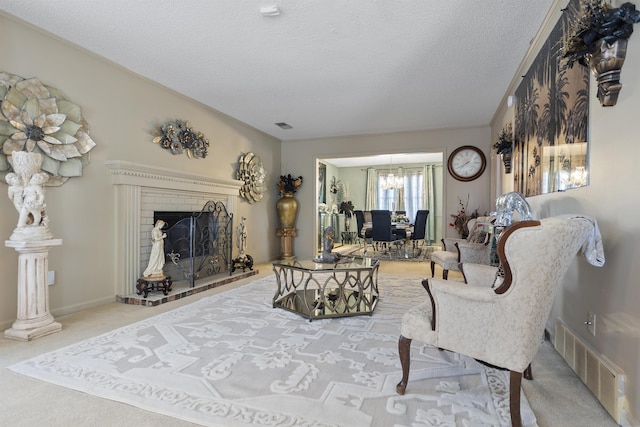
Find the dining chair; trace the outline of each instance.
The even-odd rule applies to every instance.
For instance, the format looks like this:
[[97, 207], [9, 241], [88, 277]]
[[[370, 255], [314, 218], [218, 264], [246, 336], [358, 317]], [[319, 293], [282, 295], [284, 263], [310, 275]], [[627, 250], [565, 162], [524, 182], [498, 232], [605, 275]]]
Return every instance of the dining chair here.
[[413, 244], [414, 250], [417, 242], [421, 241], [422, 245], [425, 245], [426, 228], [427, 220], [429, 214], [429, 210], [418, 210], [415, 219], [412, 233], [410, 239]]
[[379, 245], [391, 255], [391, 251], [390, 250], [392, 246], [398, 247], [401, 243], [404, 244], [404, 238], [394, 234], [391, 222], [391, 212], [387, 210], [371, 210], [372, 220], [372, 238], [374, 245], [374, 247], [377, 251]]
[[372, 237], [372, 229], [370, 228], [365, 229], [365, 213], [361, 210], [355, 210], [354, 214], [356, 218], [357, 228], [357, 233], [359, 245], [364, 246], [364, 252], [366, 252], [366, 245], [368, 240], [371, 241]]

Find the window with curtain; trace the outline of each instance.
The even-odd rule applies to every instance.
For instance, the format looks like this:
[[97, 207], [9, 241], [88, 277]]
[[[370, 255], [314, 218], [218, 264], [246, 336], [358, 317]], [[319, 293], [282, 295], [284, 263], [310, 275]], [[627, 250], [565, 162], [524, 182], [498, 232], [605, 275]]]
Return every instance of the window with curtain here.
[[398, 205], [400, 189], [388, 189], [386, 190], [382, 188], [382, 184], [387, 178], [388, 173], [379, 172], [377, 180], [377, 201], [375, 209], [387, 210], [391, 211], [402, 210], [397, 207]]
[[408, 218], [415, 218], [417, 211], [422, 209], [426, 209], [426, 204], [423, 168], [406, 168], [402, 170], [404, 184], [402, 188], [396, 189], [383, 189], [382, 184], [387, 176], [388, 172], [378, 172], [377, 209], [396, 211], [405, 211]]
[[419, 167], [405, 168], [402, 174], [404, 180], [404, 184], [401, 189], [394, 189], [386, 190], [382, 189], [383, 176], [385, 180], [389, 171], [380, 169], [368, 168], [367, 173], [366, 198], [365, 203], [366, 210], [379, 209], [401, 211], [406, 211], [406, 215], [410, 218], [415, 218], [417, 211], [425, 208], [430, 211], [427, 221], [426, 240], [431, 243], [440, 241], [443, 227], [442, 206], [442, 197], [443, 166], [440, 162]]

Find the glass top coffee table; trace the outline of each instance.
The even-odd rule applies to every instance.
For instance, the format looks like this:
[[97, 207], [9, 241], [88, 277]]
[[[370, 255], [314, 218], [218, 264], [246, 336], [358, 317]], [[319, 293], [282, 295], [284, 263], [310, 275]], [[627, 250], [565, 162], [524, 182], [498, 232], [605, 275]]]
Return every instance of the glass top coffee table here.
[[370, 258], [362, 257], [346, 257], [335, 263], [317, 263], [311, 260], [284, 260], [273, 263], [273, 268], [277, 281], [277, 289], [273, 299], [273, 306], [297, 313], [310, 320], [316, 319], [359, 315], [372, 314], [379, 298], [378, 285], [378, 272], [379, 262]]

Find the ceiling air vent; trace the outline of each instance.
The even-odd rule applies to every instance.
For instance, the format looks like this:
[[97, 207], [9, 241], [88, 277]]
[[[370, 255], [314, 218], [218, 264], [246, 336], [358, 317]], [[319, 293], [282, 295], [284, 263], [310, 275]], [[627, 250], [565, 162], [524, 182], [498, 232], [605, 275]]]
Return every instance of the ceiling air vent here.
[[291, 129], [292, 129], [292, 126], [284, 122], [279, 122], [274, 124], [279, 127], [284, 130]]

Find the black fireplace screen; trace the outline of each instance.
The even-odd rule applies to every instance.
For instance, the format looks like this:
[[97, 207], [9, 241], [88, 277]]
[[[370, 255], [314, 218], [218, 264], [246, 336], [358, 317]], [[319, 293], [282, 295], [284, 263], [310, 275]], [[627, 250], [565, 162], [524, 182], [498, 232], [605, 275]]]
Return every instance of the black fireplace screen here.
[[205, 278], [226, 272], [232, 273], [232, 257], [233, 215], [227, 212], [225, 205], [221, 202], [208, 201], [200, 212], [178, 212], [174, 211], [154, 212], [154, 224], [159, 218], [166, 223], [165, 230], [167, 236], [164, 243], [165, 261], [164, 273], [171, 276], [175, 282], [180, 281], [179, 276], [189, 282], [189, 287], [194, 287], [197, 280]]

